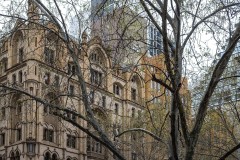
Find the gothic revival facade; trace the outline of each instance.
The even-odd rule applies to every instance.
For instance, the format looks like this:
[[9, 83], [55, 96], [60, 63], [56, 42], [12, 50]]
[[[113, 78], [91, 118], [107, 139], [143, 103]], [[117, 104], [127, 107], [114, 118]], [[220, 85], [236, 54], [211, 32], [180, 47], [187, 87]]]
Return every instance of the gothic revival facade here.
[[[0, 84], [11, 87], [11, 89], [1, 87], [0, 110], [1, 108], [0, 135], [0, 159], [43, 160], [60, 160], [114, 159], [111, 153], [98, 142], [94, 140], [78, 128], [58, 117], [55, 113], [59, 111], [55, 108], [43, 104], [33, 98], [38, 98], [45, 102], [61, 108], [65, 108], [78, 113], [85, 114], [85, 110], [82, 103], [81, 90], [76, 74], [76, 67], [68, 53], [66, 46], [57, 34], [58, 30], [54, 25], [49, 22], [39, 22], [38, 8], [34, 5], [29, 3], [28, 15], [29, 21], [25, 22], [18, 20], [10, 35], [2, 38], [1, 43], [0, 58], [1, 62], [0, 69]], [[96, 37], [89, 41], [87, 40], [85, 32], [82, 36], [82, 50], [75, 49], [78, 58], [79, 64], [82, 68], [89, 96], [88, 97], [94, 112], [97, 118], [101, 123], [109, 136], [113, 138], [113, 133], [129, 127], [131, 118], [136, 113], [143, 108], [144, 90], [144, 84], [138, 75], [125, 72], [113, 68], [110, 55], [101, 42], [100, 38]], [[85, 121], [68, 112], [61, 110], [62, 115], [86, 128], [90, 127]], [[129, 160], [133, 154], [129, 146], [122, 146], [118, 144], [119, 140], [115, 139], [116, 144]], [[126, 135], [121, 140], [130, 140], [132, 136]], [[73, 48], [78, 43], [73, 40], [72, 44]], [[29, 97], [26, 93], [32, 96], [34, 97]]]

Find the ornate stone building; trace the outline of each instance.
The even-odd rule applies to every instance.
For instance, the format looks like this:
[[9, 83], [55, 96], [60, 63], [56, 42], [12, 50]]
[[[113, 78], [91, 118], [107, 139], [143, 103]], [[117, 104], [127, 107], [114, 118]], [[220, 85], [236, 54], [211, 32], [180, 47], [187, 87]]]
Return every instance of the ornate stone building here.
[[[55, 115], [56, 112], [60, 112], [62, 115], [86, 128], [89, 126], [86, 122], [70, 113], [63, 110], [59, 111], [47, 105], [44, 105], [35, 99], [28, 96], [23, 93], [39, 98], [44, 102], [50, 103], [63, 109], [66, 108], [78, 113], [85, 115], [85, 110], [82, 103], [81, 91], [76, 74], [76, 68], [71, 57], [69, 55], [66, 46], [58, 35], [59, 31], [51, 22], [45, 21], [40, 21], [39, 9], [29, 1], [28, 16], [28, 23], [18, 20], [10, 35], [2, 38], [1, 43], [0, 58], [1, 62], [0, 69], [0, 83], [5, 86], [9, 86], [11, 89], [1, 87], [0, 110], [1, 108], [0, 135], [0, 159], [43, 160], [53, 160], [60, 159], [64, 160], [111, 159], [115, 157], [98, 142], [89, 137], [83, 132], [74, 126]], [[82, 50], [75, 49], [79, 59], [79, 64], [82, 68], [89, 95], [88, 97], [97, 118], [101, 123], [109, 136], [113, 138], [113, 132], [118, 132], [130, 125], [130, 118], [139, 110], [143, 109], [144, 89], [144, 84], [139, 75], [128, 72], [124, 72], [113, 68], [110, 55], [102, 43], [100, 38], [96, 37], [89, 41], [87, 40], [85, 32], [82, 36]], [[116, 139], [116, 143], [127, 158], [131, 159], [132, 154], [131, 147], [127, 146], [123, 146], [119, 143], [120, 139]], [[130, 140], [131, 136], [125, 135], [120, 140], [126, 141]], [[76, 41], [72, 40], [72, 46], [78, 45]]]
[[[58, 28], [40, 14], [40, 10], [29, 0], [28, 9], [28, 21], [24, 21], [18, 20], [12, 30], [11, 34], [1, 39], [0, 56], [0, 147], [0, 159], [23, 160], [105, 160], [115, 159], [115, 156], [98, 142], [76, 127], [55, 115], [58, 114], [84, 127], [90, 129], [94, 135], [95, 132], [87, 122], [73, 114], [75, 112], [85, 116], [85, 109], [82, 101], [81, 90], [77, 76], [76, 67], [72, 58], [69, 54], [67, 47], [61, 38]], [[118, 65], [113, 64], [113, 55], [107, 46], [97, 36], [88, 41], [86, 33], [82, 33], [81, 44], [75, 39], [71, 39], [71, 44], [78, 58], [78, 64], [81, 66], [88, 93], [88, 98], [96, 118], [104, 130], [127, 159], [137, 160], [138, 154], [133, 146], [128, 142], [141, 142], [132, 134], [128, 133], [116, 139], [113, 135], [133, 126], [133, 121], [141, 114], [144, 109], [146, 100], [150, 100], [158, 90], [165, 92], [164, 88], [149, 80], [150, 76], [145, 73], [146, 67], [142, 69], [133, 69], [129, 67], [127, 70], [121, 70]], [[147, 58], [142, 63], [154, 65], [157, 67], [163, 67], [162, 63], [158, 66], [158, 59], [154, 61], [152, 56], [152, 60]], [[165, 102], [167, 98], [155, 98], [152, 103]], [[189, 95], [187, 84], [184, 89], [183, 94]], [[43, 103], [58, 107], [53, 108], [48, 105], [43, 105]], [[67, 109], [73, 112], [69, 112], [63, 109]]]

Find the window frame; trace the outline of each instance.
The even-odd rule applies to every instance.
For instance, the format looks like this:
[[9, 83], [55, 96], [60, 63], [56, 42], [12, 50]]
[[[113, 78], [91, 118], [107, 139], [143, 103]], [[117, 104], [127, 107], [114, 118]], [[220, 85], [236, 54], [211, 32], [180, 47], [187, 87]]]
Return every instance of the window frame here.
[[43, 140], [51, 142], [54, 142], [54, 130], [53, 129], [45, 128], [43, 130]]

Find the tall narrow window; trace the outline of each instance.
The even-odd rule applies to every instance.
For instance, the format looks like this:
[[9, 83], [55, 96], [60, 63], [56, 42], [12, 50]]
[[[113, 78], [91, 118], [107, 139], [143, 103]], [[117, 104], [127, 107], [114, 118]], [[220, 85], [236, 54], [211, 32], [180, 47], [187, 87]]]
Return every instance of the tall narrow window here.
[[15, 160], [20, 160], [20, 154], [17, 150], [15, 157]]
[[87, 151], [91, 151], [91, 137], [89, 136], [87, 136]]
[[60, 83], [59, 80], [60, 82], [59, 78], [60, 80], [59, 76], [55, 75], [54, 79], [55, 79], [54, 85], [56, 86], [54, 87], [59, 87]]
[[37, 37], [35, 37], [35, 47], [37, 47]]
[[46, 105], [44, 105], [44, 113], [48, 113], [48, 106]]
[[22, 71], [19, 71], [18, 75], [19, 83], [22, 83], [23, 81], [23, 76]]
[[68, 71], [68, 74], [71, 74], [71, 65], [72, 64], [68, 63], [68, 69], [67, 67]]
[[13, 151], [10, 156], [10, 160], [15, 160], [15, 156]]
[[137, 154], [136, 153], [132, 153], [132, 160], [137, 160]]
[[8, 68], [8, 63], [6, 58], [4, 62], [3, 61], [4, 65], [4, 70], [5, 72]]
[[135, 117], [135, 108], [132, 108], [132, 117]]
[[12, 77], [12, 83], [15, 84], [16, 82], [16, 74], [13, 74]]
[[121, 89], [119, 85], [118, 84], [114, 84], [113, 87], [113, 91], [115, 94], [120, 96], [121, 94]]
[[136, 95], [137, 97], [136, 93], [136, 89], [132, 88], [131, 89], [131, 98], [134, 102], [136, 99]]
[[74, 87], [75, 86], [71, 85], [69, 87], [69, 93], [71, 96], [74, 95]]
[[49, 152], [47, 152], [46, 154], [45, 152], [44, 159], [45, 160], [50, 160], [51, 158], [51, 156]]
[[45, 48], [44, 55], [45, 53], [45, 63], [47, 63], [51, 65], [55, 64], [54, 63], [54, 51], [48, 48]]
[[90, 73], [91, 71], [91, 83], [94, 84], [98, 85], [102, 85], [102, 73], [93, 69], [91, 69]]
[[73, 75], [74, 76], [76, 72], [76, 68], [74, 64], [72, 63], [74, 62], [69, 62], [68, 65], [68, 73], [69, 75]]
[[118, 115], [119, 113], [119, 107], [118, 103], [115, 103], [115, 114]]
[[49, 85], [50, 83], [50, 73], [45, 73], [44, 78], [44, 80], [45, 84]]
[[56, 154], [55, 153], [52, 155], [52, 159], [50, 160], [57, 160], [58, 158]]
[[5, 133], [1, 133], [0, 136], [0, 146], [6, 145], [5, 144]]
[[23, 48], [20, 48], [19, 51], [19, 62], [22, 62], [23, 60]]
[[6, 111], [6, 110], [3, 106], [2, 111], [2, 119], [5, 119]]
[[22, 138], [22, 129], [21, 128], [17, 128], [16, 133], [16, 141], [20, 141]]
[[74, 64], [72, 67], [72, 75], [75, 75], [76, 69]]
[[17, 104], [17, 114], [21, 113], [22, 111], [22, 104], [23, 103], [19, 102]]
[[94, 91], [90, 91], [89, 97], [90, 103], [94, 103], [95, 93]]
[[102, 107], [106, 108], [106, 96], [102, 96]]

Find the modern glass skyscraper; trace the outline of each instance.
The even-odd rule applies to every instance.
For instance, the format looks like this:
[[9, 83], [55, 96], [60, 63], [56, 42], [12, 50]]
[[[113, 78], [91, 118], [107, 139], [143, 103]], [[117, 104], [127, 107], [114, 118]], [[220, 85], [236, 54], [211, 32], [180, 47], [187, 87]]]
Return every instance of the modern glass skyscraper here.
[[150, 56], [154, 56], [159, 54], [162, 53], [162, 37], [160, 33], [156, 28], [157, 27], [151, 26], [149, 26], [148, 33], [148, 45], [149, 43], [148, 48], [149, 54]]
[[103, 0], [91, 0], [91, 12], [93, 19], [94, 20], [98, 19], [98, 18], [107, 14], [111, 12], [117, 7], [118, 7], [119, 3], [119, 1], [117, 0], [107, 0], [109, 1]]

